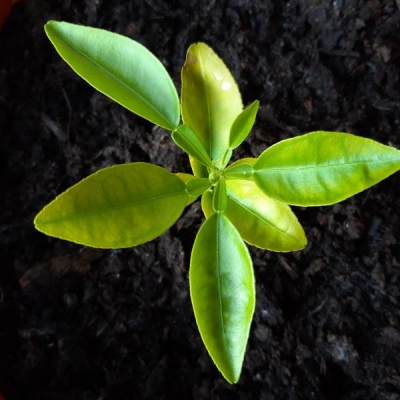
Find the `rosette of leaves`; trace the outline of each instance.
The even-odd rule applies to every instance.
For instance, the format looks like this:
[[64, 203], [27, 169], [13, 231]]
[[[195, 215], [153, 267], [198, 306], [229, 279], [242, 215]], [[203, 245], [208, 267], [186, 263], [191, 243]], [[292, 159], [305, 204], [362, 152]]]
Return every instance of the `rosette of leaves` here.
[[131, 111], [159, 126], [172, 132], [172, 140], [190, 156], [192, 174], [172, 173], [162, 167], [142, 162], [111, 166], [100, 170], [68, 189], [49, 204], [37, 215], [34, 222], [37, 229], [51, 236], [98, 248], [124, 248], [138, 245], [158, 237], [176, 222], [186, 207], [201, 196], [202, 208], [206, 218], [196, 237], [191, 255], [189, 275], [191, 300], [201, 337], [214, 363], [228, 382], [235, 383], [239, 380], [255, 304], [255, 283], [252, 263], [246, 243], [270, 251], [285, 252], [301, 250], [306, 244], [305, 233], [289, 205], [306, 206], [330, 205], [343, 200], [375, 184], [400, 169], [400, 152], [394, 148], [352, 134], [318, 131], [282, 141], [268, 148], [257, 158], [248, 158], [229, 164], [233, 150], [241, 144], [252, 130], [259, 104], [257, 100], [244, 109], [238, 87], [232, 75], [221, 59], [204, 42], [190, 45], [182, 72], [182, 91], [179, 99], [175, 86], [161, 62], [142, 45], [126, 37], [103, 30], [61, 22], [50, 21], [45, 27], [46, 34], [58, 52], [74, 71], [95, 88]]

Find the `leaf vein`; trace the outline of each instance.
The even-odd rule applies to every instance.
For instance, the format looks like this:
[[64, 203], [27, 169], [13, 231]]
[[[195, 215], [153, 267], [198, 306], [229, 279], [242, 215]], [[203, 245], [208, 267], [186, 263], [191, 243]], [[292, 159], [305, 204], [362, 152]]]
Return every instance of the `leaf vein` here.
[[272, 224], [272, 223], [265, 219], [261, 216], [253, 211], [253, 210], [249, 208], [232, 197], [230, 196], [228, 196], [230, 200], [234, 201], [237, 204], [242, 207], [247, 211], [268, 225], [272, 228], [293, 239], [295, 240], [298, 239], [294, 236]]
[[178, 191], [172, 192], [160, 195], [154, 196], [136, 201], [130, 201], [129, 203], [112, 206], [109, 206], [90, 211], [79, 213], [75, 215], [71, 216], [66, 216], [49, 221], [45, 222], [41, 222], [41, 225], [54, 224], [66, 221], [70, 221], [101, 214], [121, 209], [132, 207], [136, 205], [148, 202], [155, 202], [164, 198], [171, 197], [178, 195], [184, 192]]
[[[144, 97], [136, 91], [122, 81], [119, 77], [105, 69], [103, 66], [91, 58], [64, 39], [58, 35], [59, 40], [60, 40], [68, 46], [74, 51], [75, 51], [90, 62], [97, 67], [106, 75], [108, 75], [115, 80], [122, 86], [124, 87], [135, 96], [145, 103], [157, 114], [161, 117], [161, 119], [165, 121], [167, 126], [170, 126], [171, 124], [160, 111], [156, 108]], [[95, 89], [99, 91], [105, 95], [111, 98], [118, 103], [122, 104], [112, 96], [97, 88]], [[93, 86], [86, 78], [79, 74], [86, 81], [92, 86]], [[71, 66], [74, 70], [76, 69]]]
[[[340, 167], [344, 167], [352, 165], [360, 165], [383, 164], [387, 164], [391, 162], [395, 163], [400, 161], [398, 157], [396, 158], [392, 158], [384, 160], [366, 160], [359, 162], [352, 162], [338, 163], [326, 164], [311, 166], [299, 166], [277, 167], [265, 167], [261, 169], [256, 168], [256, 172], [260, 172], [267, 173], [271, 170], [276, 171], [294, 171], [316, 169], [316, 170], [329, 168]], [[400, 164], [399, 167], [400, 169]]]

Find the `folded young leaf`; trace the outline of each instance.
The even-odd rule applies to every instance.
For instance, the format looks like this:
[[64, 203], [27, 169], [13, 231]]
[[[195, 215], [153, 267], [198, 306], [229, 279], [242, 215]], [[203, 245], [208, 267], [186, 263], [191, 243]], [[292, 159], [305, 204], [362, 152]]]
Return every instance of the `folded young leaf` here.
[[[251, 181], [233, 181], [226, 181], [227, 196], [228, 195], [227, 207], [224, 213], [234, 225], [239, 232], [241, 236], [247, 243], [266, 250], [281, 252], [297, 251], [303, 249], [307, 243], [304, 231], [297, 218], [288, 205], [267, 196]], [[213, 214], [212, 199], [212, 192], [205, 192], [202, 198], [202, 209], [208, 219]]]
[[227, 206], [227, 199], [226, 184], [225, 177], [221, 176], [215, 186], [213, 194], [213, 203], [212, 207], [215, 212], [220, 213], [224, 212]]
[[172, 133], [172, 137], [176, 144], [188, 154], [193, 157], [203, 165], [211, 168], [213, 165], [211, 160], [207, 152], [204, 148], [201, 142], [193, 130], [188, 127], [189, 126], [181, 125]]
[[288, 204], [307, 206], [330, 205], [343, 200], [372, 186], [400, 169], [400, 151], [372, 140], [344, 133], [317, 131], [277, 143], [263, 152], [254, 165], [253, 179], [262, 191], [269, 196]]
[[194, 175], [199, 178], [206, 178], [210, 175], [209, 174], [207, 167], [202, 164], [193, 157], [189, 155], [189, 159], [192, 170]]
[[104, 94], [133, 112], [154, 123], [169, 130], [173, 130], [178, 126], [180, 118], [179, 98], [175, 86], [163, 65], [150, 51], [140, 44], [124, 36], [103, 30], [64, 22], [49, 21], [45, 26], [46, 34], [62, 58], [70, 65], [73, 70], [95, 88]]
[[256, 100], [239, 114], [234, 121], [230, 131], [230, 138], [229, 145], [231, 149], [234, 149], [240, 145], [244, 141], [251, 131], [254, 124], [260, 101]]
[[211, 357], [218, 368], [228, 382], [235, 383], [239, 380], [255, 304], [255, 284], [251, 259], [247, 248], [236, 229], [224, 214], [213, 214], [202, 226], [196, 237], [191, 257], [189, 276], [190, 280], [190, 292], [196, 320], [202, 339]]
[[161, 167], [145, 163], [133, 163], [129, 164], [118, 165], [100, 170], [70, 188], [45, 207], [36, 217], [34, 221], [36, 228], [40, 231], [48, 235], [93, 247], [106, 248], [121, 248], [130, 247], [144, 243], [158, 237], [174, 224], [182, 213], [188, 198], [186, 191], [186, 186], [180, 178]]
[[215, 162], [217, 167], [224, 167], [223, 161], [229, 162], [229, 157], [222, 159], [229, 147], [230, 130], [233, 122], [243, 107], [240, 93], [236, 83], [229, 70], [224, 63], [214, 52], [210, 47], [203, 43], [197, 43], [189, 47], [185, 64], [182, 70], [182, 90], [181, 94], [182, 112], [182, 117], [185, 124], [195, 131], [213, 162]]

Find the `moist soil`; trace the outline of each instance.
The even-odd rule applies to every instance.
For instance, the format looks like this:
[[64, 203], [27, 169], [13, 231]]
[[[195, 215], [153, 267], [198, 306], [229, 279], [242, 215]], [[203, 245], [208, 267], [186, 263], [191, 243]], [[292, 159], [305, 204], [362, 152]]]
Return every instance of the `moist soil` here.
[[54, 50], [43, 32], [44, 22], [54, 19], [99, 27], [126, 35], [144, 44], [163, 61], [178, 88], [186, 50], [191, 43], [204, 40], [225, 60], [238, 82], [246, 105], [259, 98], [261, 106], [252, 134], [235, 153], [235, 157], [256, 157], [266, 148], [280, 140], [318, 129], [350, 132], [400, 148], [400, 3], [392, 0], [197, 1], [125, 0], [30, 0], [16, 4], [0, 35], [0, 390], [6, 400], [243, 399], [400, 399], [400, 220], [400, 174], [396, 174], [363, 193], [334, 206], [294, 209], [310, 241], [303, 252], [280, 254], [251, 248], [257, 285], [257, 303], [240, 382], [234, 386], [227, 383], [214, 366], [201, 341], [192, 312], [188, 287], [188, 272], [191, 247], [203, 217], [198, 201], [186, 209], [180, 221], [158, 239], [135, 248], [120, 250], [93, 249], [48, 237], [36, 231], [32, 223], [35, 214], [59, 193], [96, 170], [113, 164], [140, 161], [156, 163], [174, 172], [191, 171], [186, 156], [172, 142], [169, 133], [141, 119], [100, 94], [72, 72]]

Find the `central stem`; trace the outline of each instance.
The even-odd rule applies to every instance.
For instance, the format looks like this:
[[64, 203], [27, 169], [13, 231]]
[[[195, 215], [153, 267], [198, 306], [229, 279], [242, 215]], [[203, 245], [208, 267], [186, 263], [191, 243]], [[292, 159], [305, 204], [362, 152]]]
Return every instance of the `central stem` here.
[[224, 170], [216, 168], [215, 168], [211, 170], [209, 174], [209, 178], [212, 182], [214, 185], [219, 181], [220, 177], [224, 175]]

